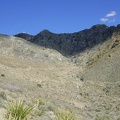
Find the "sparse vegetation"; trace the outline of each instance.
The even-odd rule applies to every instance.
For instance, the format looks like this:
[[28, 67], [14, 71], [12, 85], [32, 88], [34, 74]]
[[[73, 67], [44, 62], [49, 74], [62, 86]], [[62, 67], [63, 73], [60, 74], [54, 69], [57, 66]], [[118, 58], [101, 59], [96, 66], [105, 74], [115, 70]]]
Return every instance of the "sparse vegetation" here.
[[96, 116], [95, 120], [113, 120], [109, 115], [108, 116], [104, 116], [100, 117], [101, 116]]
[[20, 101], [19, 102], [13, 103], [8, 103], [7, 106], [7, 115], [5, 116], [5, 120], [27, 120], [28, 115], [31, 113], [34, 107], [33, 105], [29, 106], [27, 106], [23, 103], [25, 102]]
[[79, 79], [82, 81], [84, 81], [84, 78], [82, 77]]
[[58, 120], [79, 120], [77, 118], [72, 111], [58, 111], [54, 114], [56, 114]]
[[95, 62], [94, 59], [90, 59], [86, 64], [89, 66], [90, 66]]
[[38, 117], [39, 116], [43, 115], [46, 111], [45, 109], [41, 109], [41, 105], [42, 106], [46, 104], [42, 101], [44, 100], [38, 99], [37, 102], [38, 109], [37, 112]]
[[40, 98], [37, 102], [38, 106], [45, 105], [45, 104]]
[[42, 116], [46, 111], [47, 110], [40, 110], [36, 112], [38, 113], [37, 114], [38, 116]]
[[42, 88], [42, 85], [41, 84], [37, 84], [38, 87]]
[[5, 74], [1, 74], [2, 77], [5, 77]]

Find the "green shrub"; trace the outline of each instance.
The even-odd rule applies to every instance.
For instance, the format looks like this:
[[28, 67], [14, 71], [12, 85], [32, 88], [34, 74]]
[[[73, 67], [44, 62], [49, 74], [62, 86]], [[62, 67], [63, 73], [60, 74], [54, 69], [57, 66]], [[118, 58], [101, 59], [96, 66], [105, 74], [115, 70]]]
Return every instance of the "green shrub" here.
[[76, 116], [74, 115], [72, 111], [61, 111], [63, 112], [59, 111], [54, 114], [56, 115], [58, 120], [78, 120]]
[[37, 84], [38, 87], [42, 88], [42, 85], [41, 84]]
[[45, 104], [40, 98], [37, 102], [38, 106], [45, 105]]
[[34, 107], [32, 106], [27, 106], [23, 103], [25, 102], [18, 101], [20, 102], [12, 103], [7, 104], [6, 108], [7, 106], [7, 114], [5, 118], [7, 119], [5, 120], [27, 120], [28, 115], [30, 114]]
[[5, 75], [3, 74], [0, 75], [3, 77], [5, 77]]

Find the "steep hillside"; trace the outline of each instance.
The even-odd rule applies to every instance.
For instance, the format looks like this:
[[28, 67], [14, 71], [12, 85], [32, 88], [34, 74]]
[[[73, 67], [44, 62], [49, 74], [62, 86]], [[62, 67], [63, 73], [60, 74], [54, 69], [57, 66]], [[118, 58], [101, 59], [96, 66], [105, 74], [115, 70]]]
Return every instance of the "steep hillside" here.
[[110, 39], [101, 45], [96, 49], [95, 50], [91, 57], [87, 62], [87, 66], [88, 66], [85, 73], [84, 74], [86, 80], [91, 80], [106, 81], [106, 80], [111, 81], [120, 81], [120, 73], [119, 75], [120, 67], [120, 53], [119, 55], [120, 51], [120, 32], [116, 32], [118, 33], [114, 33]]
[[[6, 102], [16, 101], [23, 100], [27, 105], [31, 104], [35, 104], [36, 106], [33, 113], [31, 115], [29, 120], [57, 120], [52, 116], [55, 116], [55, 112], [58, 108], [63, 110], [67, 109], [74, 112], [77, 117], [78, 115], [78, 120], [120, 120], [120, 73], [119, 75], [120, 68], [120, 30], [120, 26], [114, 27], [108, 27], [104, 25], [96, 25], [89, 29], [77, 33], [71, 34], [54, 34], [46, 30], [41, 32], [37, 35], [26, 39], [26, 35], [22, 35], [24, 39], [17, 37], [9, 36], [0, 34], [0, 119], [2, 120], [6, 112], [5, 106]], [[40, 104], [40, 106], [36, 105], [36, 101]], [[72, 41], [74, 37], [76, 40]], [[63, 56], [62, 54], [66, 55], [67, 57]], [[42, 109], [44, 112], [40, 113]], [[42, 100], [44, 104], [40, 102]], [[82, 39], [77, 39], [77, 37], [80, 38]], [[60, 43], [58, 42], [63, 41]]]
[[[29, 43], [29, 42], [17, 37], [12, 37], [8, 36], [0, 35], [0, 111], [6, 111], [4, 109], [4, 104], [7, 102], [18, 100], [22, 100], [27, 102], [27, 103], [41, 99], [42, 99], [49, 102], [55, 106], [62, 106], [66, 107], [73, 103], [73, 97], [71, 100], [71, 91], [75, 91], [76, 87], [77, 87], [76, 83], [72, 80], [72, 78], [77, 70], [77, 67], [71, 63], [69, 59], [66, 58], [56, 51], [54, 51], [50, 49], [46, 49], [42, 47]], [[39, 118], [40, 120], [39, 115], [35, 114], [35, 116], [33, 120], [38, 120]], [[2, 120], [3, 118], [3, 112], [0, 115], [0, 119]], [[67, 94], [67, 98], [66, 100], [66, 96]], [[50, 111], [48, 108], [48, 112]], [[75, 93], [73, 92], [74, 95], [77, 91]], [[50, 106], [45, 106], [47, 107], [51, 106], [49, 105]], [[73, 107], [72, 104], [71, 107]]]

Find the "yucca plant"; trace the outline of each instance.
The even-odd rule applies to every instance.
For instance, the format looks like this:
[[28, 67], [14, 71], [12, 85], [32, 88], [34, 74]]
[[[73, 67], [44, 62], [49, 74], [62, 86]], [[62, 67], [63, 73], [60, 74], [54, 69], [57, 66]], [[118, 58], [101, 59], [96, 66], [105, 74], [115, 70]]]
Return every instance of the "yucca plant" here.
[[58, 120], [78, 120], [76, 116], [74, 115], [72, 111], [61, 111], [63, 112], [59, 111], [55, 113], [56, 115]]
[[11, 103], [7, 104], [7, 114], [5, 118], [7, 119], [5, 120], [27, 120], [28, 115], [30, 114], [34, 107], [35, 106], [27, 106], [23, 103], [25, 102], [20, 101], [19, 102], [13, 103]]

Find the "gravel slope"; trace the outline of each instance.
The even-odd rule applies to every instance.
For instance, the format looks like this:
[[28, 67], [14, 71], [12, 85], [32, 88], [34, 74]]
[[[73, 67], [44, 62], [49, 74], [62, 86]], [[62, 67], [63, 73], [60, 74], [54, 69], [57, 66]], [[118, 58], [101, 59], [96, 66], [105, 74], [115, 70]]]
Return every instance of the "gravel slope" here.
[[[45, 107], [47, 106], [47, 110], [45, 114], [58, 108], [64, 108], [62, 109], [68, 108], [73, 110], [80, 120], [119, 120], [120, 118], [120, 78], [119, 73], [120, 57], [119, 55], [120, 51], [119, 42], [117, 42], [118, 45], [111, 49], [116, 40], [120, 40], [119, 33], [111, 39], [104, 43], [94, 47], [90, 50], [87, 50], [80, 54], [71, 58], [66, 58], [56, 51], [42, 47], [39, 47], [21, 39], [16, 37], [12, 37], [0, 35], [0, 109], [3, 113], [1, 111], [0, 118], [3, 119], [2, 117], [5, 113], [4, 105], [7, 101], [24, 100], [28, 104], [41, 98], [44, 102], [49, 103]], [[36, 120], [49, 120], [49, 118], [45, 118], [46, 115], [40, 116], [35, 112], [31, 119]], [[49, 106], [52, 109], [48, 109]]]

